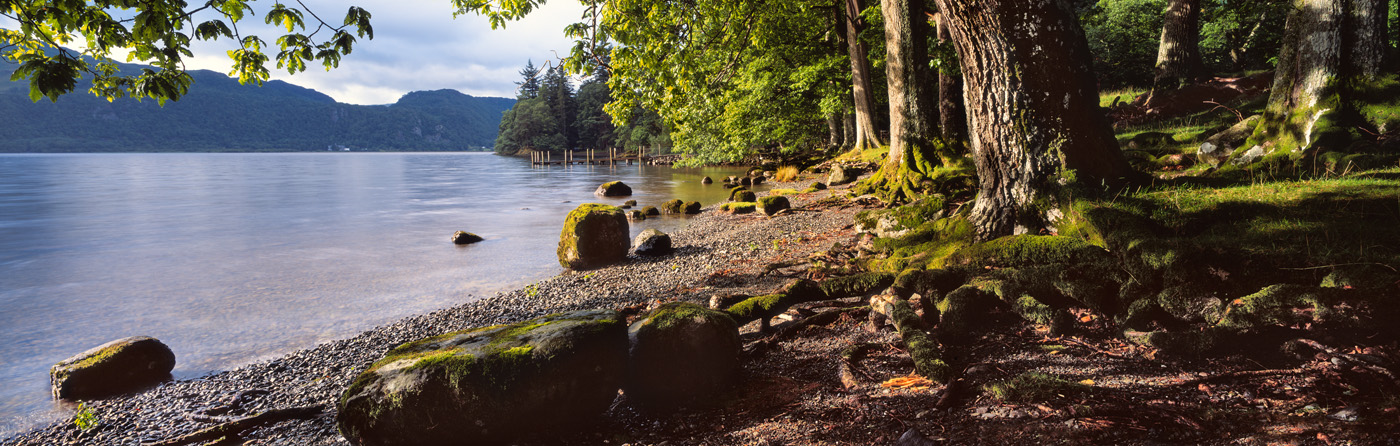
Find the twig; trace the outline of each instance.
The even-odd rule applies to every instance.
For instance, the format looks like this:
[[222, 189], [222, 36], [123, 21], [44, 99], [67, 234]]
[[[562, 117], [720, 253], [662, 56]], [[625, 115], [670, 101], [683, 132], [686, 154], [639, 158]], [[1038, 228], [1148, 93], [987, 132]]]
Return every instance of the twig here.
[[755, 342], [745, 351], [750, 355], [761, 354], [778, 342], [793, 336], [801, 330], [810, 326], [822, 326], [830, 324], [836, 321], [844, 314], [857, 314], [869, 311], [869, 307], [862, 306], [823, 311], [792, 323], [773, 334]]
[[1215, 101], [1203, 101], [1203, 103], [1217, 105], [1209, 111], [1213, 111], [1216, 109], [1223, 108], [1233, 113], [1237, 116], [1237, 122], [1241, 122], [1245, 120], [1241, 112], [1239, 111], [1219, 103]]
[[1332, 356], [1341, 358], [1349, 362], [1354, 366], [1364, 368], [1385, 376], [1391, 380], [1393, 384], [1400, 385], [1400, 380], [1395, 373], [1385, 367], [1373, 363], [1373, 361], [1354, 355], [1342, 352], [1335, 348], [1326, 345], [1314, 340], [1303, 338], [1295, 339], [1295, 341], [1309, 346], [1322, 352]]
[[323, 409], [321, 405], [308, 406], [270, 410], [251, 416], [232, 420], [179, 437], [152, 443], [143, 443], [143, 446], [176, 446], [210, 441], [237, 434], [262, 424], [275, 423], [292, 419], [306, 419], [314, 417], [321, 413]]
[[1060, 338], [1061, 341], [1067, 342], [1079, 347], [1085, 348], [1100, 354], [1118, 359], [1129, 360], [1138, 359], [1131, 357], [1107, 351], [1096, 347], [1088, 343], [1075, 338]]

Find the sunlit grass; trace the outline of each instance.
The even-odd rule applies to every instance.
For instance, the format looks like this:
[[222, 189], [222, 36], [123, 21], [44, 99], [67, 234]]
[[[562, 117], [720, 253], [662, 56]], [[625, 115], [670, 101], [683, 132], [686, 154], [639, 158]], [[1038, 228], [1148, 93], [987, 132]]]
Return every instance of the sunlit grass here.
[[1126, 87], [1118, 89], [1100, 92], [1100, 106], [1106, 108], [1111, 106], [1116, 99], [1120, 103], [1132, 102], [1136, 97], [1147, 92], [1147, 89], [1138, 87]]

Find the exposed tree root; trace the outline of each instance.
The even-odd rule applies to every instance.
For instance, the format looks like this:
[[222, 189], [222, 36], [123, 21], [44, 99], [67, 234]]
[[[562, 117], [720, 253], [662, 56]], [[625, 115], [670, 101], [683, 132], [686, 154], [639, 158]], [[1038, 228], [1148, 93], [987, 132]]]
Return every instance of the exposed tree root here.
[[1326, 345], [1314, 340], [1304, 338], [1300, 338], [1293, 341], [1312, 347], [1333, 358], [1340, 358], [1347, 365], [1365, 369], [1387, 377], [1393, 385], [1400, 386], [1400, 380], [1393, 371], [1379, 364], [1379, 361], [1358, 355], [1344, 353], [1337, 349]]
[[1223, 381], [1239, 378], [1256, 377], [1277, 376], [1298, 375], [1306, 373], [1306, 369], [1300, 367], [1292, 369], [1275, 369], [1251, 370], [1230, 372], [1207, 376], [1183, 381], [1173, 385], [1182, 386], [1193, 386], [1208, 382]]
[[859, 362], [871, 351], [887, 345], [882, 343], [856, 343], [842, 350], [841, 355], [842, 360], [838, 368], [838, 376], [844, 388], [849, 389], [859, 386], [860, 380], [856, 375], [859, 366]]
[[907, 350], [914, 361], [916, 373], [939, 384], [947, 383], [950, 376], [949, 365], [941, 359], [940, 344], [925, 329], [922, 321], [913, 310], [908, 301], [892, 295], [878, 295], [871, 298], [871, 310], [887, 316], [901, 336]]
[[851, 315], [858, 318], [861, 313], [869, 311], [869, 307], [863, 307], [841, 308], [819, 312], [784, 327], [776, 333], [755, 342], [745, 350], [745, 354], [754, 355], [761, 354], [781, 341], [792, 337], [805, 328], [813, 326], [824, 326], [835, 322], [845, 315]]
[[307, 419], [319, 415], [323, 410], [322, 405], [309, 406], [269, 410], [252, 416], [234, 419], [176, 438], [150, 443], [144, 443], [143, 446], [176, 446], [217, 440], [221, 438], [236, 435], [251, 428], [265, 424], [271, 424], [293, 419]]

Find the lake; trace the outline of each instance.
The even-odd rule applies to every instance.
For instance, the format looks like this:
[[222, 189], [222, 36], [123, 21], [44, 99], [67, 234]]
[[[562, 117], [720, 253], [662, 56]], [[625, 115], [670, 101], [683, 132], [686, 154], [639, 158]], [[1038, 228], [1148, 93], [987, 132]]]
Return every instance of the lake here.
[[[582, 202], [620, 204], [629, 198], [650, 206], [674, 198], [710, 205], [728, 198], [721, 184], [701, 185], [700, 178], [742, 174], [738, 168], [681, 169], [653, 166], [531, 166], [526, 160], [479, 153], [290, 153], [282, 154], [122, 154], [0, 155], [0, 340], [0, 438], [67, 414], [50, 398], [47, 368], [60, 360], [113, 339], [136, 335], [155, 336], [173, 349], [177, 357], [176, 378], [191, 378], [265, 359], [340, 338], [401, 318], [483, 298], [561, 273], [555, 252], [564, 215]], [[621, 179], [635, 190], [632, 197], [605, 198], [592, 195], [599, 183]], [[684, 224], [686, 216], [666, 216], [632, 224], [633, 235], [649, 227], [669, 232]], [[487, 240], [459, 247], [448, 240], [456, 230], [474, 232]]]

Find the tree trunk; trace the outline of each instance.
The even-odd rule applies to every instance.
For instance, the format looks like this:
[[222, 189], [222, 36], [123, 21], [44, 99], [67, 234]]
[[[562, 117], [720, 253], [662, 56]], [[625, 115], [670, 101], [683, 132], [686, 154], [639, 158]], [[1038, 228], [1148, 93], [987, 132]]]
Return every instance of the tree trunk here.
[[863, 150], [882, 144], [874, 120], [875, 106], [872, 89], [871, 67], [867, 55], [866, 45], [860, 41], [859, 34], [864, 25], [860, 16], [861, 6], [859, 0], [845, 0], [845, 13], [843, 17], [849, 56], [852, 67], [853, 93], [855, 106], [856, 130], [854, 149]]
[[929, 64], [928, 41], [930, 30], [923, 8], [912, 6], [922, 4], [917, 0], [881, 0], [886, 42], [886, 62], [890, 119], [890, 143], [888, 155], [880, 171], [868, 181], [867, 187], [877, 192], [890, 202], [904, 202], [926, 193], [924, 183], [940, 161], [939, 156], [943, 148], [937, 129], [937, 91]]
[[842, 117], [838, 113], [828, 114], [826, 118], [829, 132], [827, 144], [828, 147], [838, 147], [842, 145], [843, 140]]
[[857, 135], [858, 131], [856, 123], [856, 116], [854, 112], [848, 112], [843, 115], [843, 125], [844, 141], [842, 145], [843, 148], [848, 150], [854, 148], [857, 140]]
[[1345, 129], [1365, 124], [1356, 112], [1350, 87], [1359, 86], [1380, 73], [1387, 46], [1385, 17], [1388, 6], [1387, 0], [1294, 0], [1293, 9], [1288, 17], [1273, 84], [1264, 117], [1244, 147], [1260, 146], [1265, 153], [1291, 157], [1309, 153], [1320, 141], [1325, 146], [1344, 146], [1349, 138]]
[[1363, 78], [1375, 77], [1381, 73], [1388, 44], [1387, 20], [1389, 7], [1389, 0], [1350, 0], [1347, 13], [1348, 23], [1343, 25], [1343, 30], [1350, 35], [1344, 37], [1352, 45], [1344, 45], [1342, 60], [1350, 62], [1351, 68], [1347, 75]]
[[945, 16], [962, 65], [972, 147], [981, 187], [970, 217], [981, 240], [1016, 233], [1036, 233], [1051, 226], [1046, 215], [1054, 215], [1060, 186], [1073, 182], [1094, 186], [1123, 184], [1131, 171], [1117, 145], [1110, 126], [1098, 104], [1087, 42], [1073, 12], [1062, 9], [1060, 0], [986, 0], [974, 3], [960, 0], [936, 0]]
[[1152, 92], [1153, 97], [1160, 93], [1173, 90], [1206, 76], [1206, 69], [1201, 57], [1199, 48], [1201, 0], [1170, 0], [1165, 13], [1165, 19], [1160, 41]]
[[[940, 70], [938, 79], [939, 85], [939, 112], [941, 135], [949, 153], [961, 154], [966, 152], [965, 147], [968, 138], [967, 117], [963, 96], [963, 85], [961, 75], [949, 73], [944, 70]], [[944, 20], [939, 18], [938, 31], [938, 40], [943, 41], [950, 41], [951, 37]]]

